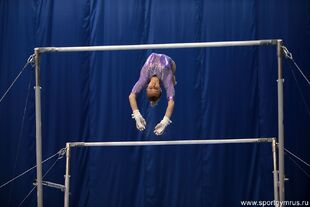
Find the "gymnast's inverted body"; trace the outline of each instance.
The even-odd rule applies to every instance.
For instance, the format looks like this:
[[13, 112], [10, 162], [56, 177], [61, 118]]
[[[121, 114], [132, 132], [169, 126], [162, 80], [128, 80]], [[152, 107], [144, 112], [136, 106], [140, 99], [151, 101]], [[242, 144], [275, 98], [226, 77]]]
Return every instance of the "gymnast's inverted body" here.
[[161, 96], [162, 91], [160, 86], [163, 85], [166, 91], [168, 101], [166, 111], [164, 116], [162, 120], [155, 126], [154, 133], [157, 135], [162, 135], [168, 125], [172, 123], [171, 118], [173, 111], [174, 105], [175, 87], [176, 81], [175, 77], [176, 65], [174, 61], [167, 55], [163, 54], [152, 53], [147, 59], [141, 70], [139, 79], [134, 86], [129, 96], [129, 101], [132, 111], [132, 117], [136, 122], [136, 126], [138, 130], [143, 131], [145, 128], [147, 123], [139, 111], [136, 99], [137, 95], [146, 87], [146, 94], [150, 102], [151, 106], [156, 106]]

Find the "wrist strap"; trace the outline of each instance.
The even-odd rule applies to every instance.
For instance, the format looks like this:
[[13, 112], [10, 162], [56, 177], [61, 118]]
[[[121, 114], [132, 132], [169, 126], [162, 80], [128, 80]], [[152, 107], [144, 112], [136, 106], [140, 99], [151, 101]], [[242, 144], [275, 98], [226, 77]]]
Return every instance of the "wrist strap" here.
[[165, 115], [162, 121], [167, 125], [171, 124], [173, 122], [166, 116]]
[[134, 110], [132, 114], [131, 114], [133, 119], [137, 118], [138, 116], [142, 116], [141, 115], [138, 109]]

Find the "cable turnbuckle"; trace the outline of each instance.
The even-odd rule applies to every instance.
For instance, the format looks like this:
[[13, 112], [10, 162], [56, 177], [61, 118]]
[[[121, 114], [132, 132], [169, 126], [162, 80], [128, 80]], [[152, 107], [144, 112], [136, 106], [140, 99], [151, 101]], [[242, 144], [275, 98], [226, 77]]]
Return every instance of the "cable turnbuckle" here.
[[57, 154], [58, 154], [58, 159], [61, 159], [65, 156], [66, 152], [66, 148], [61, 148], [63, 149], [59, 150]]
[[33, 67], [35, 67], [35, 54], [32, 54], [32, 56], [31, 54], [27, 60], [27, 63], [31, 65]]
[[293, 57], [291, 52], [289, 52], [289, 51], [285, 46], [281, 46], [281, 47], [283, 50], [283, 52], [286, 58], [293, 60]]

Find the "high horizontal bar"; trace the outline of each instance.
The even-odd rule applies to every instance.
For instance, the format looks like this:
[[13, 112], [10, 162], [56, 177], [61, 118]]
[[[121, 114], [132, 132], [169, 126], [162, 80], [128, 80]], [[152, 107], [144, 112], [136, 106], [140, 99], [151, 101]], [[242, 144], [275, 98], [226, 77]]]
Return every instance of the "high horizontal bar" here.
[[35, 48], [39, 53], [56, 52], [72, 52], [95, 51], [102, 51], [125, 50], [131, 50], [154, 49], [163, 49], [186, 48], [192, 48], [215, 47], [223, 47], [240, 46], [244, 46], [267, 45], [276, 45], [278, 40], [274, 39], [272, 40], [260, 40], [238, 41], [233, 41], [211, 42], [207, 42], [185, 43], [177, 43], [155, 44], [150, 44], [128, 45], [118, 45], [96, 46], [90, 46], [68, 47], [43, 47]]
[[74, 142], [66, 143], [71, 147], [102, 147], [121, 146], [142, 146], [163, 145], [189, 145], [210, 144], [222, 144], [243, 143], [256, 143], [267, 142], [271, 142], [276, 139], [274, 138], [245, 138], [241, 139], [226, 139], [204, 140], [184, 140], [162, 141], [126, 141], [104, 142]]

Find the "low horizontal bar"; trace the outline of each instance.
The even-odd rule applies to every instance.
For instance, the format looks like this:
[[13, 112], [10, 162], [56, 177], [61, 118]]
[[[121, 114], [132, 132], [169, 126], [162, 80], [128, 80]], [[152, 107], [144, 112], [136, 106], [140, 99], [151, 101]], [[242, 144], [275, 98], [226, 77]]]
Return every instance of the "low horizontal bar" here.
[[267, 142], [271, 142], [276, 138], [246, 138], [242, 139], [227, 139], [205, 140], [184, 140], [162, 141], [127, 141], [105, 142], [72, 142], [68, 143], [70, 147], [102, 147], [121, 146], [141, 146], [162, 145], [189, 145], [210, 144], [222, 144], [243, 143], [256, 143]]
[[72, 52], [95, 51], [102, 51], [125, 50], [131, 50], [154, 49], [162, 49], [185, 48], [192, 48], [215, 47], [223, 47], [240, 46], [244, 46], [267, 45], [276, 45], [278, 40], [274, 39], [275, 40], [260, 40], [238, 41], [234, 41], [212, 42], [207, 42], [185, 43], [178, 43], [156, 44], [151, 44], [129, 45], [119, 45], [97, 46], [91, 46], [69, 47], [43, 47], [35, 48], [39, 53], [56, 52]]

